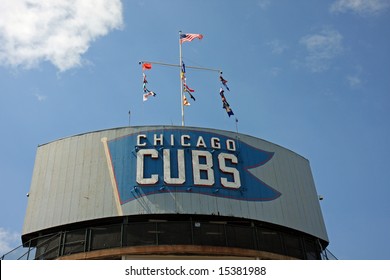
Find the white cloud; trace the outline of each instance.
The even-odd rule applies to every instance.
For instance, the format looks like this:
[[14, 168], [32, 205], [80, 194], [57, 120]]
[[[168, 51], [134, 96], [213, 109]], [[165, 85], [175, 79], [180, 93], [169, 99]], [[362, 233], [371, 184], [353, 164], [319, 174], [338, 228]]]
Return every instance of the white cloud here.
[[16, 247], [20, 245], [21, 245], [20, 234], [16, 233], [17, 232], [12, 232], [1, 227], [0, 228], [0, 257], [7, 253]]
[[262, 10], [266, 10], [270, 5], [271, 4], [270, 0], [258, 0], [257, 4]]
[[78, 0], [56, 1], [28, 0], [1, 0], [0, 5], [0, 65], [30, 68], [38, 66], [42, 61], [48, 61], [55, 65], [61, 72], [82, 65], [81, 57], [88, 49], [91, 43], [98, 38], [107, 34], [110, 30], [121, 28], [123, 23], [122, 14], [122, 5], [120, 0]]
[[347, 78], [346, 77], [348, 83], [351, 88], [356, 88], [360, 87], [362, 82], [360, 78], [356, 75], [348, 75]]
[[268, 42], [267, 43], [267, 47], [268, 45], [271, 49], [271, 52], [274, 54], [281, 54], [286, 50], [289, 48], [278, 40], [273, 40]]
[[346, 80], [351, 89], [357, 89], [361, 88], [362, 85], [364, 81], [365, 80], [361, 78], [363, 74], [363, 68], [360, 66], [356, 66], [355, 69], [355, 73], [346, 76]]
[[272, 67], [270, 71], [268, 72], [272, 75], [271, 76], [275, 77], [279, 76], [280, 72], [281, 74], [282, 69], [279, 67]]
[[336, 30], [328, 28], [324, 28], [319, 32], [315, 34], [307, 35], [301, 38], [300, 42], [305, 48], [307, 52], [307, 56], [305, 58], [305, 65], [313, 72], [321, 72], [327, 70], [330, 66], [333, 59], [339, 55], [343, 51], [342, 42], [343, 36]]
[[379, 13], [385, 10], [390, 7], [390, 0], [337, 0], [331, 5], [330, 10], [332, 13], [336, 13], [351, 12], [361, 15], [371, 15]]
[[35, 96], [37, 100], [41, 102], [41, 101], [45, 101], [47, 98], [47, 96], [36, 93], [36, 94], [33, 95]]

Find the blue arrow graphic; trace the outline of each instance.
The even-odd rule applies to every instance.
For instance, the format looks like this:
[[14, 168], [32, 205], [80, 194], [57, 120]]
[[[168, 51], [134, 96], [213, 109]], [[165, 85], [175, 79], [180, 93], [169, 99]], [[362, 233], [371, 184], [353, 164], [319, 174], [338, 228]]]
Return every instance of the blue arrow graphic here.
[[[213, 133], [190, 130], [156, 130], [154, 131], [141, 132], [110, 140], [108, 143], [110, 155], [121, 204], [131, 201], [140, 197], [155, 194], [160, 194], [168, 192], [195, 193], [238, 200], [257, 201], [269, 201], [277, 198], [282, 194], [274, 189], [252, 174], [250, 170], [262, 166], [272, 159], [274, 153], [255, 148], [242, 141]], [[204, 186], [194, 185], [194, 180], [192, 172], [192, 150], [206, 150], [212, 155], [215, 184], [211, 186]], [[186, 181], [180, 185], [168, 185], [163, 182], [163, 149], [169, 149], [171, 157], [171, 176], [176, 178], [178, 171], [177, 149], [184, 149]], [[221, 185], [221, 178], [225, 178], [229, 181], [233, 180], [232, 174], [222, 172], [218, 166], [218, 156], [221, 153], [234, 154], [238, 160], [237, 164], [227, 162], [228, 167], [236, 168], [240, 173], [241, 185], [238, 189], [226, 188]], [[137, 159], [137, 152], [141, 149], [154, 149], [158, 151], [158, 158], [144, 157], [144, 177], [148, 178], [153, 174], [158, 174], [159, 178], [158, 183], [151, 185], [139, 185], [136, 181]], [[217, 149], [211, 147], [212, 138], [218, 138], [221, 147]], [[137, 137], [142, 134], [142, 146], [137, 146]], [[186, 134], [185, 141], [186, 147], [181, 146], [181, 136]], [[154, 143], [154, 135], [161, 139]], [[202, 139], [201, 144], [196, 147], [200, 136]], [[235, 144], [234, 149], [227, 142]]]

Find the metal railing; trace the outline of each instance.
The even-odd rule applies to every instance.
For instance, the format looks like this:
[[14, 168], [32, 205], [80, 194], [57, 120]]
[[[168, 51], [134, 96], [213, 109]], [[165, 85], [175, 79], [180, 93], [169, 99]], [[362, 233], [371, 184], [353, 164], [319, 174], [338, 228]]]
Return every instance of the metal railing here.
[[327, 249], [326, 249], [322, 251], [321, 254], [322, 260], [338, 260], [338, 258], [332, 253]]
[[39, 242], [39, 240], [46, 239], [50, 240], [52, 238], [58, 237], [62, 233], [55, 233], [57, 234], [52, 234], [38, 237], [30, 240], [26, 243], [22, 244], [8, 252], [2, 256], [1, 255], [1, 260], [32, 260], [37, 259], [37, 248], [31, 245]]
[[77, 230], [63, 231], [48, 235], [38, 237], [30, 240], [24, 244], [19, 246], [1, 257], [2, 260], [13, 259], [13, 260], [52, 259], [71, 254], [111, 248], [122, 247], [162, 245], [198, 245], [232, 247], [264, 251], [290, 256], [299, 259], [337, 259], [333, 254], [321, 247], [321, 243], [316, 239], [306, 236], [253, 225], [238, 225], [221, 222], [205, 221], [198, 222], [192, 221], [147, 221], [116, 224], [109, 224], [102, 226], [82, 228]]

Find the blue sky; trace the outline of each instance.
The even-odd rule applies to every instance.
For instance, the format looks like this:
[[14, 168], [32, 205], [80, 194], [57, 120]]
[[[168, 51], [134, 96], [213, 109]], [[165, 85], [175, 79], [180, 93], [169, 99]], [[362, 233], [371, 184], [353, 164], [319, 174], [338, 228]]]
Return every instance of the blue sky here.
[[[0, 160], [0, 205], [0, 255], [19, 244], [37, 145], [83, 132], [129, 125], [129, 111], [131, 125], [181, 125], [179, 69], [155, 65], [147, 72], [148, 88], [156, 92], [158, 96], [142, 102], [142, 72], [138, 60], [160, 61], [177, 64], [179, 60], [178, 31], [204, 34], [204, 39], [183, 44], [183, 59], [187, 66], [221, 68], [231, 89], [226, 95], [238, 121], [238, 131], [279, 144], [309, 159], [318, 193], [325, 197], [321, 205], [330, 240], [329, 250], [340, 259], [390, 259], [390, 203], [386, 200], [390, 195], [390, 127], [388, 123], [390, 116], [390, 0], [275, 1], [267, 0], [225, 1], [221, 0], [122, 1], [116, 0], [73, 0], [54, 4], [50, 1], [0, 0], [0, 142], [2, 149]], [[229, 118], [222, 108], [219, 93], [220, 84], [217, 73], [187, 69], [187, 84], [195, 90], [196, 102], [185, 108], [186, 125], [236, 131], [234, 117]]]

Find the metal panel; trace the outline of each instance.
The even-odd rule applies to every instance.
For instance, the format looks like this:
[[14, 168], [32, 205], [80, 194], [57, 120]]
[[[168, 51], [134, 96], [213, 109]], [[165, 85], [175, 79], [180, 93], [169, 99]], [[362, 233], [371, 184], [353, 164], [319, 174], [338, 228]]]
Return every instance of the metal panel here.
[[[38, 146], [23, 232], [25, 234], [56, 226], [93, 219], [123, 215], [154, 214], [174, 213], [218, 215], [240, 217], [268, 222], [302, 231], [327, 241], [327, 235], [309, 163], [306, 159], [287, 149], [269, 142], [251, 136], [225, 131], [200, 128], [165, 126], [154, 127], [130, 127], [105, 130], [76, 135]], [[185, 165], [186, 182], [178, 185], [164, 183], [163, 163], [164, 159], [162, 149], [169, 149], [171, 156], [170, 166], [173, 178], [181, 163]], [[141, 161], [146, 167], [141, 177], [146, 178], [152, 174], [158, 174], [158, 183], [146, 185], [136, 180], [137, 169]], [[159, 157], [154, 159], [147, 154], [138, 162], [139, 151], [144, 149], [156, 150]], [[185, 163], [175, 157], [177, 149], [185, 150]], [[197, 185], [194, 172], [198, 174], [207, 185]], [[206, 151], [194, 160], [197, 151]], [[215, 178], [213, 182], [208, 172], [212, 172]], [[158, 140], [162, 134], [164, 141]]]

